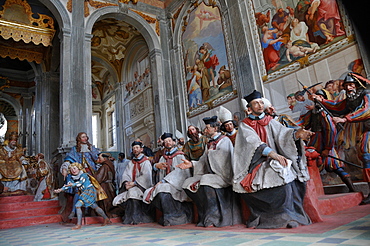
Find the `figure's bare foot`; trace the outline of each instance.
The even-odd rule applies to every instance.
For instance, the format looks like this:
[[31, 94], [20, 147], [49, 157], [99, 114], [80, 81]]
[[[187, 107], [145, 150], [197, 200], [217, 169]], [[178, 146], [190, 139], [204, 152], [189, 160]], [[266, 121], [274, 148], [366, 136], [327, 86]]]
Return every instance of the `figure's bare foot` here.
[[112, 223], [109, 219], [110, 218], [106, 218], [105, 220], [104, 218], [104, 223], [100, 226], [105, 226], [109, 224], [113, 224]]
[[81, 229], [81, 225], [76, 225], [76, 226], [72, 228], [72, 230], [76, 230]]

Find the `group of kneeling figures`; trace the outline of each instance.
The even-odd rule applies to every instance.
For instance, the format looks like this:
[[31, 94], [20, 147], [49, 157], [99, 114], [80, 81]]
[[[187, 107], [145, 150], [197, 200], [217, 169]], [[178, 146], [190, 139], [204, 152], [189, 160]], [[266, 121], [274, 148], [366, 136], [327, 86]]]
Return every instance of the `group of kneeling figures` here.
[[[313, 133], [308, 130], [287, 128], [270, 116], [265, 115], [261, 95], [257, 90], [245, 97], [252, 113], [239, 126], [234, 147], [231, 140], [220, 132], [220, 123], [216, 116], [204, 118], [205, 128], [203, 133], [209, 140], [202, 156], [197, 160], [187, 160], [182, 151], [178, 149], [171, 133], [165, 133], [160, 137], [163, 141], [164, 151], [158, 162], [153, 164], [143, 153], [143, 146], [141, 142], [132, 142], [133, 158], [129, 161], [122, 176], [118, 195], [114, 197], [112, 206], [124, 208], [123, 224], [149, 223], [154, 221], [155, 208], [162, 212], [158, 222], [164, 226], [185, 224], [193, 222], [193, 202], [197, 209], [197, 226], [207, 226], [224, 227], [242, 223], [241, 199], [243, 199], [251, 212], [246, 225], [253, 228], [292, 228], [302, 225], [307, 225], [312, 222], [303, 209], [303, 200], [305, 193], [305, 183], [309, 178], [306, 162], [303, 139], [308, 139]], [[74, 188], [80, 189], [74, 203], [78, 220], [75, 230], [81, 228], [82, 206], [91, 207], [105, 219], [103, 226], [111, 222], [96, 202], [101, 199], [101, 189], [93, 176], [87, 174], [81, 164], [75, 162], [69, 165], [69, 173], [66, 177], [66, 184], [55, 192], [67, 191]], [[104, 158], [104, 154], [99, 155]]]

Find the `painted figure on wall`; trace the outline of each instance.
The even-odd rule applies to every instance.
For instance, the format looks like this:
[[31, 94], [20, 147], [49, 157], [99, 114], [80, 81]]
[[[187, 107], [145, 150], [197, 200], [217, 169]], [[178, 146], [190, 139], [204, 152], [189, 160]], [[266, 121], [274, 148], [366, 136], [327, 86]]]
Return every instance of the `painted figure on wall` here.
[[[313, 0], [305, 1], [301, 0], [295, 1], [291, 4], [281, 1], [280, 5], [275, 1], [271, 0], [271, 4], [276, 8], [255, 9], [256, 13], [255, 15], [256, 23], [259, 29], [261, 38], [261, 44], [263, 51], [263, 57], [265, 64], [266, 71], [270, 73], [301, 58], [316, 52], [321, 49], [345, 37], [345, 33], [342, 22], [337, 3], [335, 0]], [[261, 5], [257, 3], [255, 6]]]
[[229, 93], [233, 93], [233, 89], [231, 77], [231, 73], [229, 69], [223, 32], [220, 13], [218, 8], [206, 6], [203, 2], [199, 6], [192, 10], [188, 17], [187, 24], [182, 37], [184, 52], [184, 61], [186, 72], [186, 92], [188, 95], [188, 106], [190, 111], [209, 102]]
[[137, 94], [144, 90], [147, 87], [151, 85], [151, 71], [149, 67], [146, 67], [144, 71], [142, 73], [138, 71], [135, 71], [133, 75], [134, 79], [133, 80], [126, 83], [125, 84], [124, 100], [126, 101], [130, 100], [132, 96]]

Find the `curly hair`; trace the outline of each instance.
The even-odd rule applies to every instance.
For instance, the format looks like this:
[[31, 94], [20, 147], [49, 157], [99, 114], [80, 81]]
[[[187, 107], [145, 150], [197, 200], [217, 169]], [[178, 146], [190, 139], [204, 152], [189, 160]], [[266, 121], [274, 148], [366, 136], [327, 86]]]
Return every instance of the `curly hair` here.
[[92, 144], [90, 144], [88, 140], [89, 140], [89, 138], [85, 132], [82, 132], [78, 133], [78, 134], [76, 138], [76, 148], [77, 152], [80, 152], [81, 150], [81, 137], [84, 133], [85, 134], [87, 138], [87, 142], [88, 148], [91, 152], [92, 150]]
[[70, 173], [70, 169], [75, 166], [76, 167], [80, 170], [83, 170], [84, 172], [84, 168], [81, 163], [75, 162], [74, 162], [70, 164], [69, 167], [69, 171]]

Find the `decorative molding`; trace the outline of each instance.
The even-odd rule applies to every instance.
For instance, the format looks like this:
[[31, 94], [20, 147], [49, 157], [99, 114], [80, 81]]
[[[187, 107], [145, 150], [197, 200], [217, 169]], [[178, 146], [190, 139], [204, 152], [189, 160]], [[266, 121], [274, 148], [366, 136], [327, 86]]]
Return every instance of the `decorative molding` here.
[[[2, 6], [3, 10], [0, 11], [0, 35], [5, 39], [13, 38], [16, 41], [22, 40], [26, 43], [32, 42], [38, 46], [41, 42], [44, 46], [50, 46], [55, 33], [54, 26], [54, 22], [53, 18], [47, 15], [37, 13], [33, 13], [31, 8], [27, 1], [19, 0], [9, 0]], [[37, 15], [40, 18], [33, 18]]]
[[44, 56], [43, 53], [39, 52], [32, 51], [23, 49], [19, 49], [11, 47], [5, 46], [0, 45], [0, 57], [5, 58], [8, 56], [9, 57], [12, 59], [16, 59], [17, 58], [22, 61], [22, 60], [26, 60], [30, 62], [36, 62], [37, 64], [41, 64]]
[[138, 0], [119, 0], [120, 3], [129, 4], [129, 2], [132, 2], [133, 4], [137, 4]]
[[[111, 6], [118, 6], [118, 4], [109, 3], [105, 2], [96, 1], [92, 0], [84, 0], [84, 17], [88, 17], [90, 14], [89, 8], [88, 4], [89, 5], [94, 8], [101, 8]], [[72, 12], [72, 0], [68, 0], [66, 7], [69, 12]], [[122, 0], [120, 0], [121, 3]], [[137, 3], [137, 0], [136, 1]]]
[[157, 19], [143, 13], [139, 11], [132, 9], [130, 9], [131, 11], [136, 13], [142, 17], [146, 21], [150, 24], [155, 24], [155, 30], [158, 36], [160, 36], [160, 32], [159, 21]]

